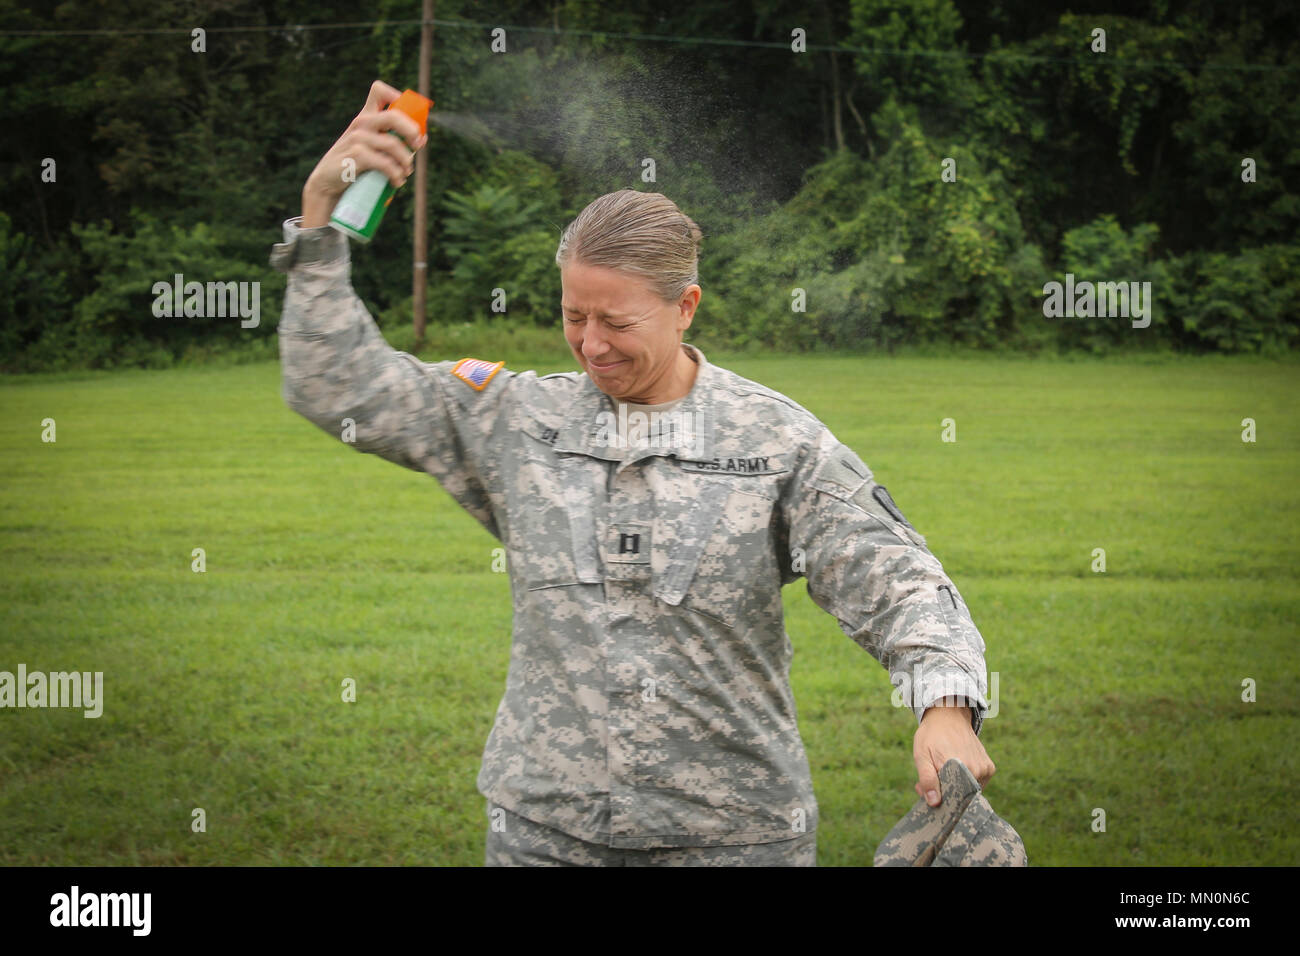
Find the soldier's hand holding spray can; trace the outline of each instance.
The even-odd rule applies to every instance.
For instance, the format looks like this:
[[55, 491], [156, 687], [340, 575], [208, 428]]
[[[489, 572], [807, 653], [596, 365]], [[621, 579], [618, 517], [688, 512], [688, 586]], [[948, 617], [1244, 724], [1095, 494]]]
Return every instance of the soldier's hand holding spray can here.
[[401, 92], [378, 80], [372, 86], [365, 106], [312, 171], [302, 191], [302, 229], [329, 225], [365, 242], [371, 238], [393, 194], [414, 170], [413, 153], [425, 144], [427, 116], [432, 101], [411, 90]]

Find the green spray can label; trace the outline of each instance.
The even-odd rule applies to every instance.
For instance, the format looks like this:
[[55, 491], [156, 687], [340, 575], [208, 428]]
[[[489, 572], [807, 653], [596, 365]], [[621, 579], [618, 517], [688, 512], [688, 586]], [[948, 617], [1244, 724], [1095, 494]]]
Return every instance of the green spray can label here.
[[[331, 215], [330, 226], [360, 241], [367, 242], [372, 239], [384, 214], [396, 191], [386, 175], [378, 170], [372, 169], [362, 173], [341, 196]], [[408, 88], [387, 108], [400, 110], [416, 122], [422, 135], [426, 132], [427, 115], [433, 101]], [[398, 135], [390, 130], [390, 135]]]

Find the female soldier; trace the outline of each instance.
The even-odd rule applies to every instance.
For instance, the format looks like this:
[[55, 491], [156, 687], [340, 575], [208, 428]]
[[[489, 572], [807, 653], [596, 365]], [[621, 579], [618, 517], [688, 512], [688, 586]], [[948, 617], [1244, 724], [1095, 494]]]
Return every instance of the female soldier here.
[[487, 864], [672, 865], [815, 865], [817, 809], [788, 679], [792, 647], [783, 625], [781, 587], [804, 575], [811, 598], [886, 668], [920, 723], [913, 742], [919, 792], [938, 805], [938, 770], [949, 757], [959, 757], [983, 784], [995, 770], [976, 734], [986, 711], [983, 642], [956, 587], [862, 460], [794, 400], [717, 366], [682, 338], [702, 297], [697, 275], [698, 227], [663, 195], [625, 190], [597, 198], [565, 229], [555, 258], [561, 271], [564, 334], [581, 371], [540, 376], [477, 357], [429, 363], [389, 348], [351, 286], [348, 240], [326, 224], [345, 185], [338, 173], [347, 158], [403, 183], [423, 138], [406, 116], [383, 109], [399, 92], [377, 81], [364, 108], [306, 180], [301, 221], [289, 221], [271, 262], [289, 276], [279, 335], [285, 399], [290, 407], [336, 437], [345, 418], [355, 422], [354, 447], [432, 476], [507, 549], [513, 597], [513, 642], [507, 681], [476, 783], [489, 802]]

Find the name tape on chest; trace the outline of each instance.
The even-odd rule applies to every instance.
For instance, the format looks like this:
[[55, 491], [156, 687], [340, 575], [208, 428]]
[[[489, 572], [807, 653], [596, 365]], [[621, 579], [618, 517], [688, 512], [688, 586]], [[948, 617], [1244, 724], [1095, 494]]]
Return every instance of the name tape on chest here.
[[754, 457], [733, 457], [690, 460], [686, 459], [680, 460], [680, 466], [683, 471], [688, 471], [715, 474], [757, 475], [776, 474], [788, 470], [777, 456], [756, 456]]
[[451, 374], [476, 390], [482, 391], [490, 381], [504, 365], [504, 360], [494, 363], [473, 358], [462, 358], [450, 369]]

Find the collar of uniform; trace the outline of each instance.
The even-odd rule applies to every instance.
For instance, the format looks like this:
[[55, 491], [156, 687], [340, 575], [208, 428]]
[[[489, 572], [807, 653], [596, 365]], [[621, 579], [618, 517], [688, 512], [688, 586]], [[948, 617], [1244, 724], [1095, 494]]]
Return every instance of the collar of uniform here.
[[674, 454], [682, 458], [705, 459], [712, 457], [714, 427], [712, 393], [716, 371], [699, 348], [685, 342], [681, 346], [694, 356], [699, 366], [693, 387], [672, 412], [690, 416], [696, 427], [694, 443], [680, 441], [671, 445], [639, 449], [625, 459], [616, 452], [612, 452], [598, 440], [601, 430], [600, 412], [614, 412], [614, 404], [585, 372], [581, 378], [581, 390], [554, 446], [557, 452], [576, 452], [605, 460], [623, 461], [625, 465], [655, 454]]

